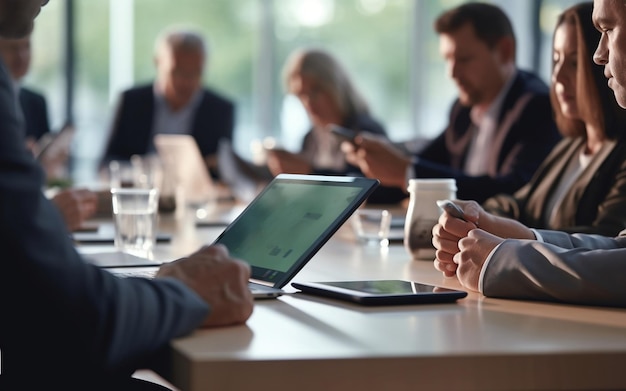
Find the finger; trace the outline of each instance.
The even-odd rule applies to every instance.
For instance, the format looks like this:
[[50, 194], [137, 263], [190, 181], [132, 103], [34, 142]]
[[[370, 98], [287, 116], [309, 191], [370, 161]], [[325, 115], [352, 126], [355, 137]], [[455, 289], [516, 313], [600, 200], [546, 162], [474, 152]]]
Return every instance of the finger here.
[[473, 223], [464, 221], [458, 218], [451, 216], [447, 213], [443, 213], [439, 219], [439, 223], [445, 231], [457, 237], [461, 238], [467, 236], [469, 231], [476, 228], [476, 225]]
[[446, 268], [447, 263], [444, 263], [439, 260], [440, 259], [435, 259], [433, 262], [435, 269], [441, 272], [443, 272], [447, 271], [447, 266]]
[[[452, 265], [439, 262], [436, 259], [434, 262], [435, 269], [443, 273], [445, 277], [451, 277], [455, 275], [456, 273], [456, 265], [452, 264]], [[453, 268], [449, 267], [451, 266], [455, 266]]]
[[461, 263], [462, 259], [461, 252], [454, 254], [452, 261], [453, 260], [454, 263], [458, 265]]
[[351, 154], [354, 153], [355, 149], [355, 147], [353, 143], [352, 142], [344, 141], [340, 144], [340, 147], [343, 153], [347, 154]]
[[433, 244], [436, 249], [445, 252], [452, 254], [454, 254], [460, 251], [457, 240], [443, 240], [435, 238], [433, 238]]
[[458, 241], [459, 237], [445, 230], [441, 224], [437, 224], [433, 227], [432, 234], [433, 232], [433, 237], [437, 237], [442, 239], [445, 240]]
[[436, 258], [439, 262], [446, 263], [454, 263], [453, 258], [453, 257], [456, 253], [447, 252], [445, 251], [437, 250], [436, 253]]
[[483, 211], [482, 207], [475, 201], [470, 201], [456, 200], [454, 201], [463, 211], [465, 216], [469, 221], [473, 222], [477, 222], [481, 212]]

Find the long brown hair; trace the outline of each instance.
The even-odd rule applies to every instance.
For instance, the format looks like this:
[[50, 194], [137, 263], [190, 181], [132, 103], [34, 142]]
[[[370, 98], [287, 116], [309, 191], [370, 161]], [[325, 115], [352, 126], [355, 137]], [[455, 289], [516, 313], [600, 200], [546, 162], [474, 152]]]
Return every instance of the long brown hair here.
[[592, 125], [597, 129], [604, 132], [607, 138], [614, 139], [622, 136], [622, 128], [626, 126], [626, 111], [617, 104], [613, 92], [608, 86], [602, 67], [593, 62], [592, 56], [600, 39], [600, 34], [592, 24], [592, 2], [585, 2], [573, 6], [567, 9], [559, 16], [556, 28], [564, 24], [570, 24], [575, 27], [577, 38], [577, 62], [578, 66], [576, 77], [577, 84], [576, 93], [576, 101], [581, 119], [571, 119], [564, 116], [560, 108], [555, 91], [555, 84], [551, 82], [550, 95], [557, 125], [562, 134], [568, 137], [586, 137], [586, 123]]

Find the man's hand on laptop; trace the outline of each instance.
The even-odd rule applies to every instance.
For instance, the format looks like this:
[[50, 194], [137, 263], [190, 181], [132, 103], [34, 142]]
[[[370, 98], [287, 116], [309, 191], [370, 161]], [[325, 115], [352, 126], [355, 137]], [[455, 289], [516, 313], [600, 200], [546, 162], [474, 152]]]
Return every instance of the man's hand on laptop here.
[[250, 266], [245, 262], [231, 258], [226, 247], [218, 245], [204, 247], [189, 256], [161, 266], [156, 277], [171, 277], [179, 279], [191, 288], [210, 305], [211, 311], [203, 326], [220, 326], [244, 323], [252, 313], [253, 307], [253, 299], [248, 286], [248, 281], [250, 277]]

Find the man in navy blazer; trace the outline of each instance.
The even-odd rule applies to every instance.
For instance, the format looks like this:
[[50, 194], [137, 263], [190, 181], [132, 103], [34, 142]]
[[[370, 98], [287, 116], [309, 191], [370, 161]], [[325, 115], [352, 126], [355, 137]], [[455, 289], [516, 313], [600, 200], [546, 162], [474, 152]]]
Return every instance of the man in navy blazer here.
[[205, 42], [201, 35], [191, 31], [171, 30], [162, 34], [157, 41], [155, 57], [157, 76], [154, 84], [141, 86], [127, 90], [122, 94], [113, 123], [108, 144], [105, 151], [102, 164], [112, 160], [129, 160], [133, 154], [143, 155], [156, 152], [153, 142], [154, 135], [160, 133], [189, 134], [194, 137], [210, 169], [215, 170], [218, 143], [220, 139], [232, 140], [234, 121], [234, 105], [229, 100], [202, 86], [202, 79], [207, 53]]
[[28, 72], [30, 67], [32, 55], [31, 46], [31, 37], [27, 36], [19, 39], [0, 39], [0, 54], [9, 71], [13, 81], [14, 90], [18, 98], [17, 102], [19, 111], [18, 115], [23, 115], [25, 128], [23, 129], [27, 145], [32, 145], [46, 134], [50, 133], [50, 127], [46, 100], [44, 96], [35, 91], [22, 86], [22, 81]]
[[43, 136], [50, 133], [50, 128], [48, 115], [47, 104], [44, 96], [35, 91], [25, 87], [20, 87], [19, 92], [19, 99], [20, 105], [24, 114], [25, 126], [25, 132], [27, 140], [37, 141]]
[[[42, 384], [51, 389], [83, 390], [88, 389], [126, 390], [136, 382], [130, 376], [137, 368], [167, 365], [167, 350], [170, 339], [187, 333], [199, 326], [220, 326], [243, 323], [251, 315], [253, 303], [248, 286], [250, 272], [248, 264], [230, 258], [225, 248], [218, 246], [205, 247], [187, 258], [164, 265], [153, 280], [138, 278], [119, 278], [108, 272], [84, 261], [76, 251], [58, 211], [42, 193], [43, 173], [31, 154], [24, 148], [20, 119], [16, 114], [12, 81], [4, 65], [0, 60], [0, 228], [0, 319], [1, 382], [3, 389], [35, 389]], [[33, 20], [46, 0], [0, 0], [0, 37], [19, 37], [29, 33], [33, 26]]]
[[446, 62], [449, 75], [455, 82], [460, 94], [452, 107], [447, 128], [423, 150], [415, 156], [407, 156], [383, 141], [363, 136], [358, 137], [355, 144], [344, 143], [342, 146], [350, 162], [359, 166], [367, 176], [377, 178], [385, 185], [406, 189], [408, 178], [456, 178], [458, 198], [482, 201], [498, 193], [512, 193], [528, 182], [540, 164], [560, 138], [552, 114], [548, 87], [534, 74], [517, 69], [515, 65], [515, 37], [508, 17], [498, 7], [483, 3], [466, 3], [441, 15], [434, 24], [440, 38], [440, 50]]
[[[514, 299], [552, 301], [586, 305], [611, 306], [626, 308], [626, 229], [613, 238], [598, 235], [531, 229], [515, 220], [486, 213], [475, 201], [456, 201], [464, 213], [464, 220], [453, 217], [446, 213], [442, 214], [437, 225], [433, 229], [433, 243], [438, 250], [435, 268], [450, 277], [456, 274], [459, 281], [466, 289], [482, 292], [485, 296]], [[593, 59], [595, 63], [604, 67], [604, 73], [619, 105], [626, 109], [626, 17], [626, 0], [594, 0], [593, 5], [592, 21], [601, 34]]]

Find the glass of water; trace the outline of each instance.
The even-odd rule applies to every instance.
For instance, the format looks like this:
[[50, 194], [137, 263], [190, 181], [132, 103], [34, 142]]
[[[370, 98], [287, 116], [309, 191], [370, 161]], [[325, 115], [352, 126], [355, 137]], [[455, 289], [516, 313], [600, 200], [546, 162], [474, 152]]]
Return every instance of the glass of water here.
[[115, 247], [120, 251], [149, 258], [152, 254], [152, 249], [156, 240], [159, 191], [155, 188], [150, 189], [128, 188], [111, 188], [113, 213], [115, 221]]
[[382, 209], [358, 209], [354, 214], [352, 220], [352, 225], [358, 241], [365, 244], [385, 247], [389, 245], [389, 235], [391, 223], [391, 215], [388, 210]]

